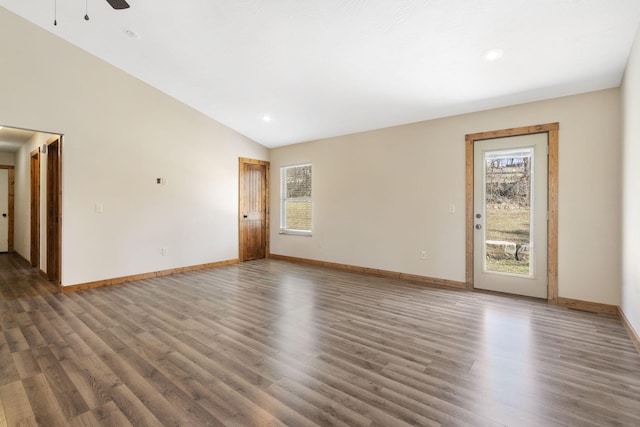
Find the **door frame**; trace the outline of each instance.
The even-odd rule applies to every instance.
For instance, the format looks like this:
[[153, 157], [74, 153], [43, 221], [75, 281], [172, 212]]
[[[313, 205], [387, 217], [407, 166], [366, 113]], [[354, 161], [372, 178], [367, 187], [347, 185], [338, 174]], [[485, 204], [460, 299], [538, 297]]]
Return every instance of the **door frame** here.
[[551, 303], [557, 303], [558, 295], [558, 160], [559, 122], [470, 134], [465, 135], [466, 177], [465, 181], [466, 191], [466, 287], [470, 290], [474, 289], [474, 221], [473, 217], [474, 205], [473, 189], [474, 185], [474, 142], [484, 140], [540, 133], [546, 133], [548, 142], [548, 160], [547, 205], [548, 213], [547, 236], [547, 300]]
[[[46, 196], [47, 206], [46, 210], [47, 218], [47, 254], [46, 258], [47, 264], [47, 278], [55, 283], [56, 285], [61, 286], [61, 273], [62, 245], [61, 245], [62, 233], [62, 135], [55, 135], [47, 141], [47, 169], [46, 173], [47, 179]], [[56, 159], [52, 160], [52, 152], [56, 153]]]
[[244, 232], [242, 224], [243, 200], [244, 190], [243, 186], [244, 178], [244, 164], [256, 164], [265, 166], [265, 204], [266, 208], [265, 217], [265, 258], [269, 258], [270, 254], [270, 201], [269, 197], [270, 189], [269, 183], [270, 173], [270, 163], [271, 162], [240, 157], [239, 160], [239, 195], [238, 204], [239, 250], [239, 261], [244, 263], [245, 257], [244, 248], [242, 244], [244, 236]]
[[15, 201], [15, 171], [14, 166], [10, 165], [0, 165], [0, 169], [4, 169], [8, 171], [8, 239], [8, 253], [14, 252], [14, 225], [15, 221], [14, 217]]
[[41, 260], [40, 247], [40, 220], [41, 186], [40, 177], [41, 157], [40, 146], [30, 153], [30, 241], [30, 262], [32, 267], [39, 268]]

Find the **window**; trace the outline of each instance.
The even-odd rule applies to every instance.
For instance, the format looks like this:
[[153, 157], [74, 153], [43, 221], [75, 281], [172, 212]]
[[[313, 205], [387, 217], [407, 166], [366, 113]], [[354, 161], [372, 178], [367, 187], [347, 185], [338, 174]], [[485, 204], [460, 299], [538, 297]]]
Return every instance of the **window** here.
[[305, 165], [290, 166], [281, 168], [281, 201], [280, 232], [286, 234], [290, 234], [311, 235], [312, 195], [312, 164], [303, 164]]

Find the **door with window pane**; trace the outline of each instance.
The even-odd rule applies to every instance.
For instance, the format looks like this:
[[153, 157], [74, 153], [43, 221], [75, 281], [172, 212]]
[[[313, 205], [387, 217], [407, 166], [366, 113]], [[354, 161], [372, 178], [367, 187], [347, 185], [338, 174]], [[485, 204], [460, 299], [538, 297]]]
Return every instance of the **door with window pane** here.
[[541, 133], [495, 139], [479, 140], [474, 142], [474, 287], [478, 288], [541, 298], [547, 298], [547, 133]]

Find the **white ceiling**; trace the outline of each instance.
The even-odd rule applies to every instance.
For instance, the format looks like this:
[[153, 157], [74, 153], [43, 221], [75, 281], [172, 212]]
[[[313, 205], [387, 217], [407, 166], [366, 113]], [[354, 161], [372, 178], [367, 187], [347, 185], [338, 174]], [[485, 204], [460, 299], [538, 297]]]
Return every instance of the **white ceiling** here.
[[[101, 58], [256, 141], [270, 147], [469, 112], [619, 86], [640, 18], [640, 0], [129, 0], [131, 9], [115, 11], [103, 0], [88, 0], [90, 21], [84, 21], [85, 1], [57, 0], [57, 26], [53, 26], [54, 0], [0, 0], [0, 5]], [[504, 51], [503, 58], [490, 63], [483, 58], [483, 52], [496, 47]], [[265, 115], [272, 117], [270, 123], [263, 120]]]
[[0, 127], [0, 152], [14, 152], [18, 150], [22, 145], [30, 140], [36, 133], [32, 131], [18, 129], [5, 127]]

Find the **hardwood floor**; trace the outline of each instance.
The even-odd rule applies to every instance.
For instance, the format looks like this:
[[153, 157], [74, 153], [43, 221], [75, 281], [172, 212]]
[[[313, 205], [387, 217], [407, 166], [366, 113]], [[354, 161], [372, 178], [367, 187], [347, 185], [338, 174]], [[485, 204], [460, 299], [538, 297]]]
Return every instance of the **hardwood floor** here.
[[85, 426], [219, 426], [401, 426], [405, 425], [538, 426], [575, 425], [585, 426], [640, 425], [640, 357], [619, 319], [566, 309], [532, 300], [436, 288], [339, 271], [270, 260], [263, 260], [61, 295], [14, 255], [0, 255], [0, 425]]

